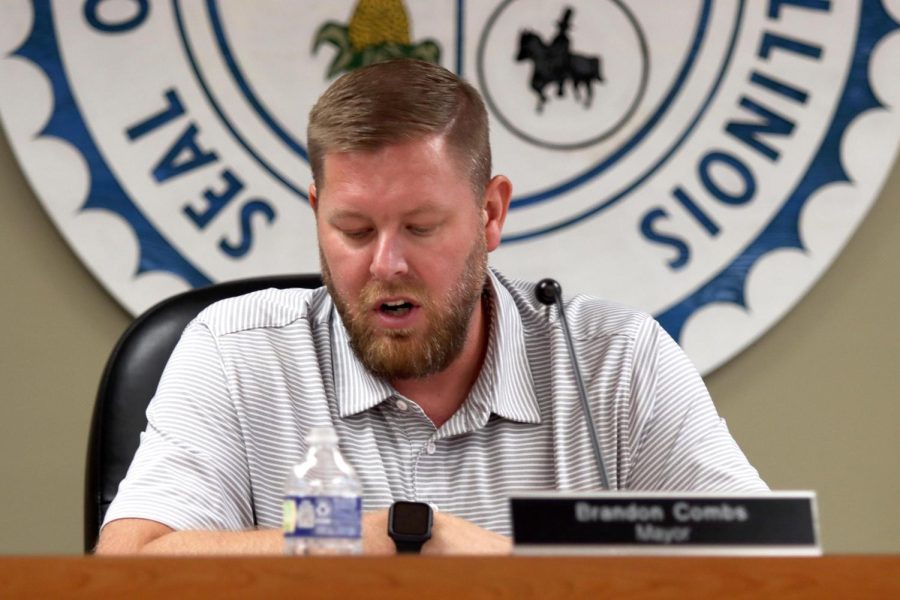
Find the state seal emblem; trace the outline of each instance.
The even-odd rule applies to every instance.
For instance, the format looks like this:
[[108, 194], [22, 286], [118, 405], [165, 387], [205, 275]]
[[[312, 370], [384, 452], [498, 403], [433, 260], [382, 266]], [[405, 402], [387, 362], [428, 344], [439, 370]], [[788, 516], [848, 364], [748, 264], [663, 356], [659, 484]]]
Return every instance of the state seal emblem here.
[[726, 361], [766, 331], [798, 301], [840, 252], [876, 197], [897, 151], [900, 100], [899, 0], [685, 0], [676, 3], [633, 0], [508, 0], [487, 2], [372, 0], [336, 2], [205, 0], [10, 0], [0, 8], [0, 116], [23, 169], [62, 235], [106, 288], [133, 314], [184, 288], [251, 275], [319, 270], [314, 226], [305, 191], [311, 178], [305, 145], [307, 113], [318, 96], [337, 75], [384, 58], [414, 57], [439, 63], [469, 79], [482, 93], [489, 109], [496, 170], [509, 176], [516, 187], [504, 239], [491, 262], [512, 277], [533, 280], [554, 275], [570, 293], [583, 292], [637, 306], [655, 315], [705, 373]]

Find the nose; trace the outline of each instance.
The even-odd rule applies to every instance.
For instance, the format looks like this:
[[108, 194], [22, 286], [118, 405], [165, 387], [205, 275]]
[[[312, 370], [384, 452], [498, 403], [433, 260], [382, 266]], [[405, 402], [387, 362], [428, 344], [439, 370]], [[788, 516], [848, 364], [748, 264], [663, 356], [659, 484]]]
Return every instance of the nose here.
[[401, 239], [397, 236], [390, 233], [383, 233], [379, 236], [370, 267], [370, 272], [373, 277], [380, 280], [389, 280], [407, 275], [408, 267]]

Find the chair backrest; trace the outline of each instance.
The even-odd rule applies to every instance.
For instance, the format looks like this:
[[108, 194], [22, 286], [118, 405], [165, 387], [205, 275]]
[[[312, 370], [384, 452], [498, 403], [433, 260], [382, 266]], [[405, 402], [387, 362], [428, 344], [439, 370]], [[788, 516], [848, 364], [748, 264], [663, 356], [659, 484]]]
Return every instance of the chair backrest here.
[[121, 336], [106, 365], [98, 390], [91, 426], [86, 467], [84, 543], [86, 552], [91, 552], [96, 542], [100, 526], [138, 447], [140, 434], [147, 427], [146, 409], [155, 392], [164, 367], [187, 324], [207, 306], [219, 300], [267, 288], [315, 288], [322, 285], [321, 277], [317, 274], [261, 277], [221, 283], [185, 292], [162, 301], [139, 316]]

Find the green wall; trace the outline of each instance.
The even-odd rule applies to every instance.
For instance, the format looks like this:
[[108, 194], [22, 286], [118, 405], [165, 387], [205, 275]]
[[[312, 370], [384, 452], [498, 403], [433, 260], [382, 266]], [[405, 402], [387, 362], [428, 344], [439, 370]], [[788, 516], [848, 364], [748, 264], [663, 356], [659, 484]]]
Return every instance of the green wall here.
[[[900, 328], [897, 324], [900, 293], [897, 262], [900, 257], [900, 202], [900, 168], [895, 168], [878, 201], [842, 255], [802, 302], [759, 342], [707, 378], [713, 397], [739, 443], [774, 489], [817, 489], [826, 552], [900, 552], [900, 426]], [[108, 353], [131, 319], [82, 266], [47, 218], [16, 164], [4, 135], [0, 132], [0, 253], [2, 334], [0, 348], [0, 554], [73, 553], [81, 552], [83, 479], [87, 432], [97, 383]]]

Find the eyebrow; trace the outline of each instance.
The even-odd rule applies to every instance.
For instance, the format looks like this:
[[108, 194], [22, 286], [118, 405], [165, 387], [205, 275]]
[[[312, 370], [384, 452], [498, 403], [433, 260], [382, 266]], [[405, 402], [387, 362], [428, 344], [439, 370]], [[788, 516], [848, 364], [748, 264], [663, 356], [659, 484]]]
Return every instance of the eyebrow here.
[[[453, 211], [450, 211], [433, 203], [428, 202], [424, 205], [403, 213], [402, 217], [406, 218], [419, 216], [428, 213], [445, 214]], [[347, 219], [359, 219], [370, 220], [370, 216], [360, 211], [349, 209], [339, 209], [329, 216], [329, 221]]]
[[329, 221], [333, 220], [348, 219], [368, 219], [362, 212], [345, 209], [340, 209], [334, 213], [329, 216]]

